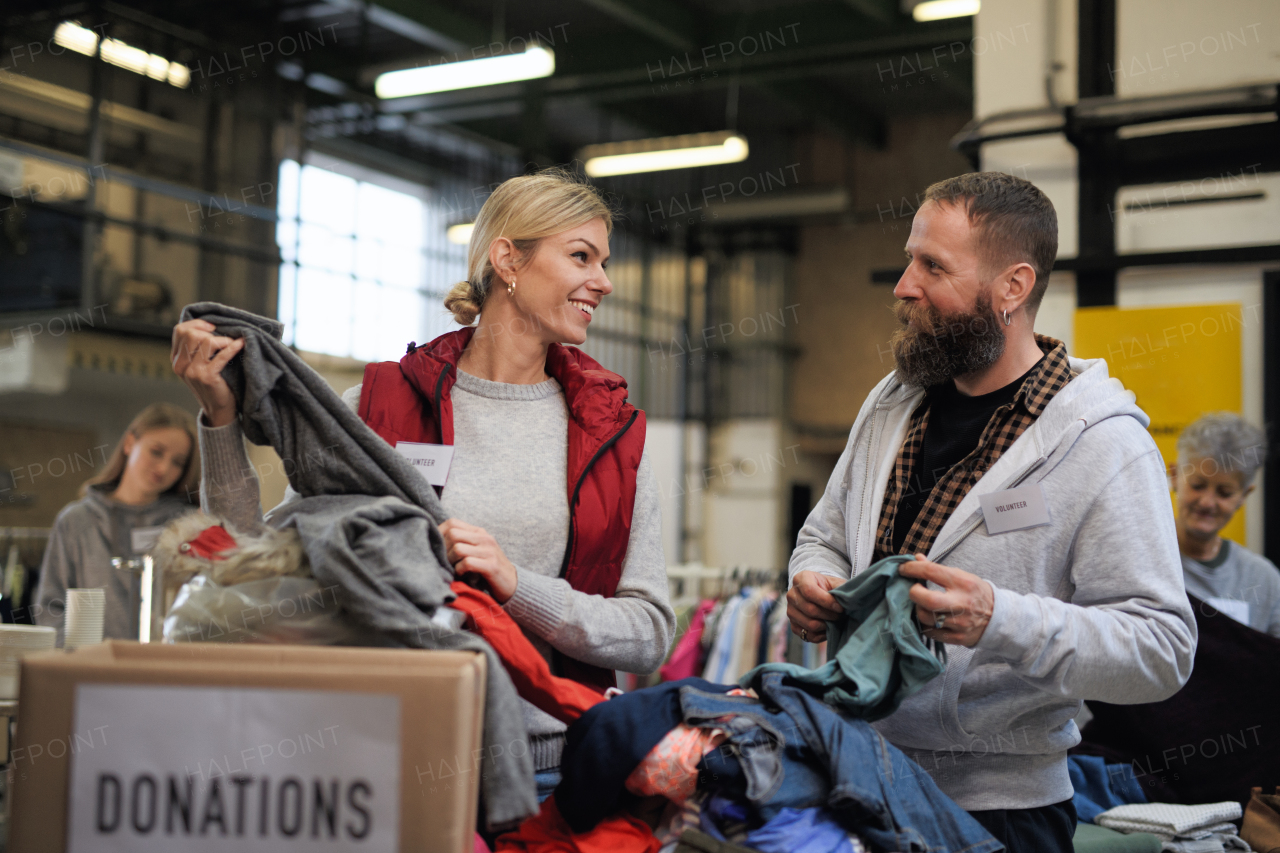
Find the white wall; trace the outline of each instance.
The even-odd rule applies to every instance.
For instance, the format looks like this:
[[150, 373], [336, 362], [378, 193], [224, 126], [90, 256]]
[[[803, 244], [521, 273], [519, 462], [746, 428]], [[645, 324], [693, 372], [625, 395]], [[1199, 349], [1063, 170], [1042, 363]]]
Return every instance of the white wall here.
[[717, 426], [710, 435], [708, 462], [694, 482], [695, 490], [703, 494], [705, 564], [713, 566], [781, 569], [788, 550], [785, 543], [787, 484], [799, 465], [798, 443], [788, 441], [780, 421], [772, 419], [740, 419]]
[[679, 553], [680, 529], [684, 496], [679, 487], [681, 478], [683, 430], [679, 421], [672, 420], [652, 419], [647, 421], [645, 446], [658, 488], [661, 511], [662, 537], [664, 553], [668, 565], [681, 562]]
[[981, 118], [1008, 111], [1049, 107], [1049, 87], [1045, 84], [1052, 64], [1058, 66], [1052, 73], [1052, 92], [1059, 103], [1073, 103], [1076, 98], [1076, 0], [984, 0], [974, 23], [974, 38], [971, 44], [974, 60], [974, 115]]
[[1280, 76], [1280, 3], [1270, 0], [1122, 0], [1118, 3], [1115, 78], [1117, 94], [1123, 97], [1149, 96], [1181, 91], [1225, 87], [1260, 82], [1274, 83]]
[[1193, 181], [1124, 187], [1116, 198], [1116, 249], [1119, 254], [1280, 243], [1280, 174], [1261, 173], [1243, 163], [1238, 170]]
[[1074, 274], [1069, 272], [1055, 272], [1051, 275], [1049, 285], [1035, 319], [1035, 332], [1063, 341], [1069, 354], [1074, 355], [1074, 318], [1076, 307], [1076, 291]]

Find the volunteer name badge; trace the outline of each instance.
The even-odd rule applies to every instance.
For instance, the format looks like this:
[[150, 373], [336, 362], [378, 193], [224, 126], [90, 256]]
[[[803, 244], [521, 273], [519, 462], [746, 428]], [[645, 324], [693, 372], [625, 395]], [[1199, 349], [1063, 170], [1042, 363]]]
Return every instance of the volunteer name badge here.
[[1051, 523], [1041, 484], [1037, 484], [981, 495], [979, 500], [989, 535], [1046, 525]]
[[163, 526], [145, 527], [131, 529], [131, 547], [134, 554], [145, 554], [153, 548], [164, 528]]
[[418, 470], [426, 478], [430, 485], [443, 487], [446, 481], [455, 447], [448, 445], [399, 441], [396, 445], [396, 450]]
[[71, 750], [67, 853], [159, 853], [163, 851], [374, 851], [392, 853], [398, 849], [400, 792], [400, 699], [394, 695], [324, 691], [82, 684], [76, 690], [74, 731], [93, 734], [91, 741]]

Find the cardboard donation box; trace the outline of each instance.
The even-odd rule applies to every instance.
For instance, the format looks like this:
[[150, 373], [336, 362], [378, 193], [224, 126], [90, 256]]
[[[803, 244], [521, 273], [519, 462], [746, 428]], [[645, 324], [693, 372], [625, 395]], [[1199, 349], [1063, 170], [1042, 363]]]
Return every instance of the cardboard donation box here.
[[113, 641], [67, 653], [43, 653], [23, 661], [18, 727], [12, 754], [12, 804], [9, 851], [91, 853], [167, 851], [470, 851], [476, 827], [486, 660], [476, 653], [390, 649], [204, 644], [159, 645]]

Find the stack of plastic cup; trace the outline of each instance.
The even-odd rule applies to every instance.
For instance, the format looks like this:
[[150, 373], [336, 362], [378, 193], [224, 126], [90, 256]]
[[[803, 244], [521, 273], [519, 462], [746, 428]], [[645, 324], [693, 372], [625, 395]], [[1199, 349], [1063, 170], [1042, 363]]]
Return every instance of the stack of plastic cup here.
[[101, 643], [103, 639], [105, 608], [105, 590], [101, 589], [72, 588], [67, 590], [67, 595], [64, 619], [64, 647], [69, 650], [85, 646]]
[[14, 699], [18, 697], [20, 662], [21, 658], [30, 653], [54, 649], [56, 640], [56, 630], [51, 627], [10, 624], [2, 624], [0, 628], [0, 700]]

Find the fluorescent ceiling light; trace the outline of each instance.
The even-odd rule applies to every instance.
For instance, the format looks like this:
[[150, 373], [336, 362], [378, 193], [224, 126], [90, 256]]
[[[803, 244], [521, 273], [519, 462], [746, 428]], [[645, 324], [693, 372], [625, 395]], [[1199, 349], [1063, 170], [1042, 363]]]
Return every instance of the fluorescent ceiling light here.
[[[160, 81], [165, 81], [179, 88], [186, 88], [190, 81], [190, 70], [183, 64], [171, 61], [157, 54], [152, 54], [114, 38], [108, 38], [102, 42], [100, 55], [103, 60], [111, 64]], [[58, 45], [88, 56], [93, 56], [98, 53], [98, 36], [94, 31], [82, 27], [71, 21], [64, 21], [55, 29], [54, 40]]]
[[912, 12], [913, 19], [918, 22], [923, 22], [977, 15], [980, 9], [980, 0], [927, 0], [914, 6]]
[[599, 177], [687, 168], [741, 162], [747, 158], [749, 151], [746, 139], [734, 132], [722, 132], [695, 134], [588, 146], [578, 153], [580, 158], [585, 161], [585, 173], [591, 177]]
[[553, 51], [539, 46], [528, 48], [523, 53], [446, 63], [388, 72], [379, 75], [374, 83], [377, 97], [385, 99], [427, 94], [513, 82], [550, 76], [555, 71], [555, 60]]
[[474, 222], [469, 222], [453, 225], [447, 228], [446, 234], [448, 241], [452, 243], [465, 245], [469, 243], [474, 227]]

